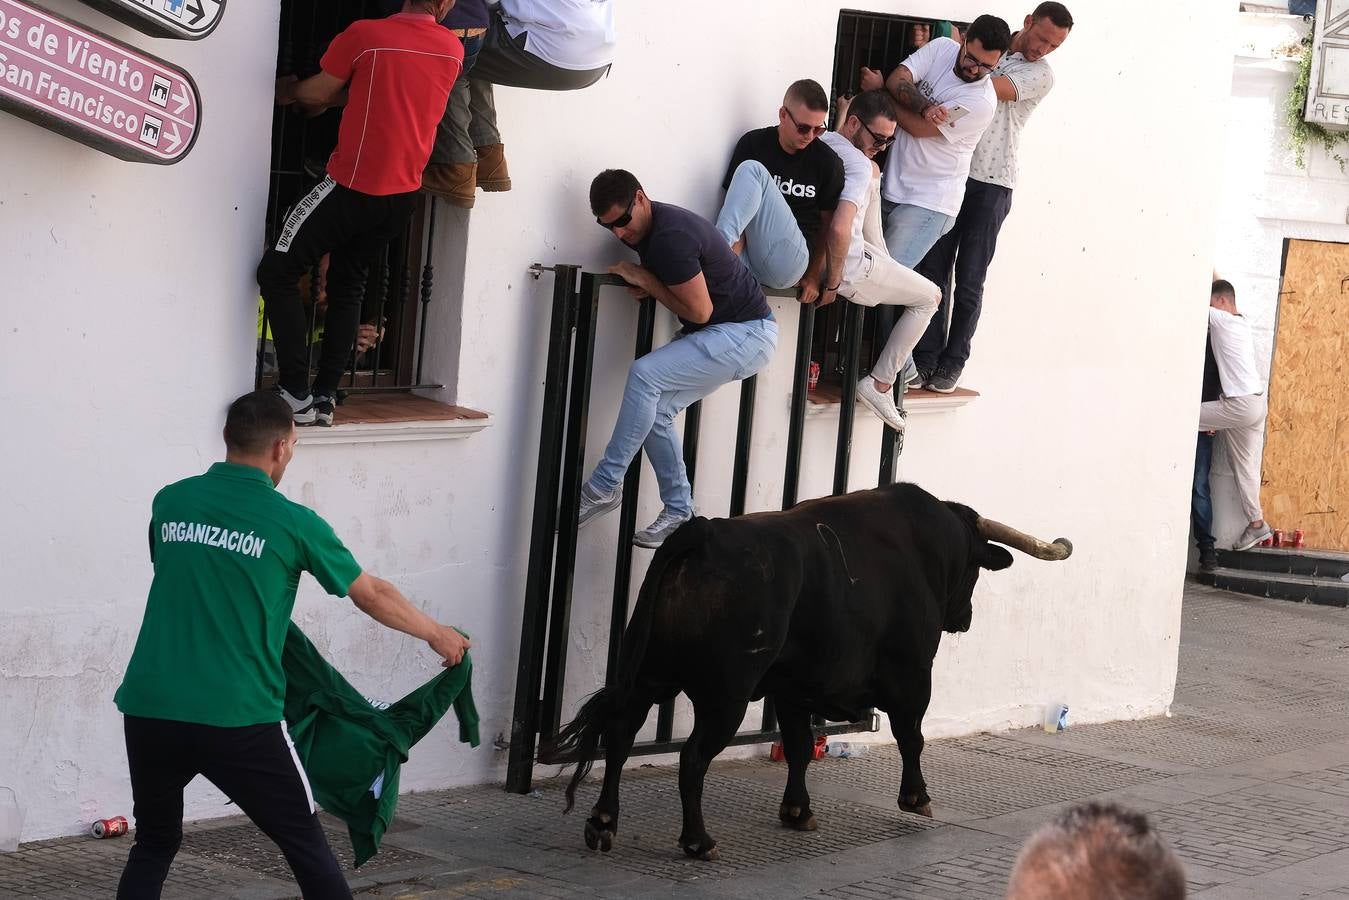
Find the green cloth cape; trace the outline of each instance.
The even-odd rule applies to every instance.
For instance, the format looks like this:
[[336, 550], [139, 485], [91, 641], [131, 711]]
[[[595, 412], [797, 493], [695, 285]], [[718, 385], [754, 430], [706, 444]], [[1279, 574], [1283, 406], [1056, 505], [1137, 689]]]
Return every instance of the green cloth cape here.
[[[459, 740], [475, 747], [479, 745], [479, 718], [471, 693], [471, 662], [467, 653], [460, 665], [447, 669], [400, 700], [382, 709], [356, 691], [322, 656], [298, 627], [291, 621], [286, 638], [282, 662], [287, 683], [284, 704], [284, 715], [293, 743], [309, 777], [314, 798], [321, 807], [347, 823], [358, 868], [376, 854], [383, 836], [394, 816], [398, 795], [400, 765], [408, 760], [408, 750], [432, 728], [452, 705], [459, 722]], [[383, 780], [379, 797], [374, 796], [372, 785], [382, 773]]]

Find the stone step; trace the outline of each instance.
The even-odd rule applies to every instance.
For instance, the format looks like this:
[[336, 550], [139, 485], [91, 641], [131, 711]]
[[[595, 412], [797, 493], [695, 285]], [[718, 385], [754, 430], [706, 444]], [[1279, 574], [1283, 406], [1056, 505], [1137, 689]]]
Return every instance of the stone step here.
[[1262, 572], [1279, 573], [1337, 579], [1349, 573], [1349, 553], [1309, 549], [1253, 548], [1245, 551], [1218, 550], [1219, 564], [1226, 568]]
[[1215, 572], [1201, 573], [1197, 577], [1200, 583], [1217, 588], [1256, 596], [1344, 608], [1349, 606], [1349, 583], [1339, 578], [1319, 577], [1284, 573], [1264, 572], [1220, 567]]

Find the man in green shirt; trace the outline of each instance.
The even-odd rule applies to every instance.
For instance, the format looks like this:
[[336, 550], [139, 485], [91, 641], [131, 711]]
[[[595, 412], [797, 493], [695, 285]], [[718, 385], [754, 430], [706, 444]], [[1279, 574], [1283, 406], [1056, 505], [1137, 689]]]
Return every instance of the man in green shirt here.
[[349, 596], [358, 608], [382, 624], [427, 642], [449, 668], [459, 663], [470, 644], [457, 629], [440, 624], [412, 605], [393, 585], [363, 571], [326, 522], [315, 513], [275, 491], [294, 452], [296, 437], [291, 408], [276, 392], [252, 392], [230, 406], [224, 431], [227, 461], [162, 489], [154, 498], [149, 538], [154, 575], [138, 640], [115, 701], [123, 714], [136, 824], [135, 840], [117, 892], [119, 900], [157, 898], [182, 838], [183, 788], [199, 773], [216, 785], [282, 849], [306, 898], [347, 898], [351, 895], [319, 822], [309, 784], [284, 725], [282, 653], [301, 572], [308, 570], [330, 595]]

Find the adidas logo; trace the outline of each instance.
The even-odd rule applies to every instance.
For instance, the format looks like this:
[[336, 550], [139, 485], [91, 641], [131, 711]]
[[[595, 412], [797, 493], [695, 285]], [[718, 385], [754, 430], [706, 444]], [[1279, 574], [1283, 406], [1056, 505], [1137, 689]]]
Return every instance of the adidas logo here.
[[817, 195], [815, 186], [811, 185], [798, 184], [794, 180], [790, 179], [784, 182], [779, 176], [774, 175], [774, 180], [780, 191], [786, 196], [806, 198], [813, 198]]

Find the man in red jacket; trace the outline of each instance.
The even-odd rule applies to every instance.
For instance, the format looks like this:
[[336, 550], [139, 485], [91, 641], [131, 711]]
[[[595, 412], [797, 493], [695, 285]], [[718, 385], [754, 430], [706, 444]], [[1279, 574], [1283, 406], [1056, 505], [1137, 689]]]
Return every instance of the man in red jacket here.
[[[303, 81], [278, 83], [277, 102], [316, 111], [345, 102], [336, 148], [327, 163], [327, 176], [292, 207], [274, 244], [262, 258], [257, 275], [276, 346], [280, 394], [291, 407], [297, 424], [332, 425], [336, 391], [360, 325], [361, 304], [371, 261], [403, 228], [412, 212], [448, 96], [463, 67], [463, 45], [458, 37], [438, 24], [454, 5], [454, 0], [406, 0], [400, 13], [384, 19], [358, 20], [334, 38], [320, 61], [321, 72]], [[327, 283], [329, 302], [322, 353], [311, 391], [304, 311], [296, 283], [325, 253], [331, 253]]]

